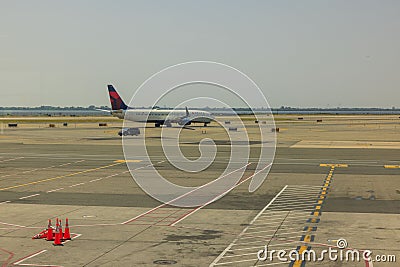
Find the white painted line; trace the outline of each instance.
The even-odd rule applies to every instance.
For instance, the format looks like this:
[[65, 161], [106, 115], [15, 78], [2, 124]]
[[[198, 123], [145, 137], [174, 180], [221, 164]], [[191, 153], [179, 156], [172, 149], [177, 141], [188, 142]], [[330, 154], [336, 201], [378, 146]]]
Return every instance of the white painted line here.
[[[228, 258], [239, 257], [247, 256], [256, 254], [259, 252], [251, 252], [253, 253], [248, 253], [233, 255], [228, 255], [224, 256], [224, 258]], [[255, 258], [254, 260], [256, 260]]]
[[34, 194], [32, 195], [31, 195], [19, 198], [21, 200], [33, 197], [40, 195], [41, 194]]
[[309, 196], [299, 197], [293, 198], [293, 196], [287, 196], [287, 197], [285, 196], [280, 198], [279, 200], [291, 199], [295, 199], [296, 201], [311, 200], [316, 200], [318, 199], [317, 195], [312, 196], [314, 197]]
[[[301, 218], [308, 217], [304, 214], [298, 214], [300, 215], [294, 214], [296, 216], [291, 216], [289, 215], [286, 217], [281, 218], [281, 220], [285, 220], [285, 221], [289, 219]], [[268, 217], [264, 215], [259, 218], [266, 217]]]
[[8, 200], [8, 201], [1, 202], [0, 205], [3, 204], [9, 203], [12, 202]]
[[[30, 173], [36, 171], [50, 169], [52, 168], [65, 166], [81, 162], [86, 161], [84, 160], [78, 160], [80, 161], [71, 162], [58, 165], [55, 165], [47, 167], [31, 169], [32, 170], [27, 170], [22, 172], [20, 172], [24, 174], [26, 173]], [[20, 173], [12, 173], [12, 174], [5, 175], [1, 176], [0, 177], [1, 178], [17, 175]]]
[[319, 185], [289, 185], [288, 189], [292, 190], [293, 189], [311, 189], [321, 186]]
[[278, 262], [263, 264], [258, 264], [255, 266], [269, 266], [278, 265], [285, 264], [285, 265], [289, 263], [289, 261], [284, 262], [284, 261], [282, 262]]
[[285, 211], [306, 211], [310, 212], [315, 210], [312, 208], [297, 208], [299, 209], [291, 208], [279, 208]]
[[[281, 207], [286, 208], [284, 207], [289, 208], [300, 208], [314, 206], [313, 204], [309, 203], [299, 204], [293, 203], [288, 205], [282, 204], [277, 204], [270, 207], [273, 208], [279, 208]], [[313, 201], [314, 203], [316, 202], [314, 201]]]
[[318, 191], [318, 188], [322, 187], [320, 186], [317, 188], [292, 188], [289, 190], [285, 191], [285, 195], [287, 193], [296, 192], [303, 193], [310, 192], [310, 193]]
[[266, 225], [275, 223], [286, 222], [302, 219], [307, 219], [308, 217], [304, 215], [299, 215], [301, 216], [282, 218], [281, 217], [278, 221], [274, 219], [275, 220], [271, 220], [267, 218], [261, 218], [258, 220], [257, 221], [257, 225], [264, 224]]
[[[228, 193], [232, 190], [239, 186], [261, 172], [268, 168], [273, 164], [271, 163], [270, 163], [263, 168], [258, 170], [252, 174], [252, 175], [237, 183], [232, 187], [227, 190], [221, 194], [218, 195], [214, 198], [185, 215], [178, 220], [172, 223], [170, 226], [174, 226], [178, 223], [185, 219], [189, 216], [198, 211], [202, 208], [212, 203], [216, 200], [220, 198], [222, 196]], [[248, 163], [246, 166], [246, 167], [250, 165], [252, 163]], [[216, 181], [216, 180], [213, 181], [209, 183], [212, 183]], [[236, 170], [232, 172], [230, 173], [236, 172]], [[219, 177], [217, 180], [221, 178], [223, 177]], [[201, 185], [199, 188], [202, 187]]]
[[[246, 249], [248, 245], [257, 246], [265, 247], [264, 246], [269, 240], [268, 241], [268, 237], [269, 239], [273, 237], [273, 235], [271, 236], [265, 236], [265, 238], [261, 240], [249, 242], [237, 244], [235, 244], [236, 247], [245, 246], [244, 248], [241, 249]], [[298, 236], [293, 236], [285, 237], [281, 237], [281, 239], [285, 239], [290, 240], [289, 238], [295, 238], [299, 239], [302, 235]], [[224, 258], [227, 257], [225, 254]], [[236, 249], [234, 250], [238, 250], [240, 249]], [[271, 243], [270, 245], [267, 246], [271, 246]], [[301, 242], [303, 241], [298, 241]]]
[[48, 250], [42, 250], [38, 252], [22, 259], [19, 261], [12, 263], [15, 265], [28, 265], [26, 264], [20, 264], [23, 262], [34, 257], [43, 253], [47, 251]]
[[280, 216], [282, 214], [287, 214], [287, 212], [279, 211], [274, 211], [268, 210], [263, 213], [264, 214], [278, 215]]
[[310, 199], [300, 200], [302, 201], [298, 200], [290, 200], [278, 199], [274, 204], [284, 203], [288, 203], [303, 202], [301, 203], [308, 202], [316, 202], [316, 199]]
[[310, 197], [316, 196], [314, 195], [320, 191], [321, 190], [317, 190], [317, 191], [309, 193], [305, 194], [307, 193], [287, 193], [282, 196], [283, 197], [307, 197], [312, 198]]
[[[148, 214], [161, 208], [171, 204], [172, 203], [196, 191], [223, 178], [244, 168], [245, 168], [253, 163], [249, 163], [245, 165], [222, 176], [217, 179], [202, 185], [177, 197], [167, 202], [153, 208], [128, 220], [120, 224], [127, 224], [132, 222], [144, 216], [148, 215]], [[170, 226], [174, 226], [188, 216], [199, 210], [201, 208], [207, 205], [215, 200], [216, 199], [212, 199], [212, 200], [198, 207], [187, 214], [178, 220], [172, 223]], [[226, 193], [233, 189], [237, 186], [241, 184], [239, 183], [232, 187], [227, 191], [223, 193]], [[222, 196], [220, 195], [216, 197], [220, 198]], [[152, 164], [148, 165], [149, 166]]]
[[13, 158], [0, 161], [1, 162], [5, 162], [12, 161], [20, 159], [23, 159], [25, 157], [16, 157], [18, 158]]
[[55, 189], [45, 192], [48, 193], [54, 192], [65, 189], [63, 188], [58, 188], [56, 189]]
[[[289, 227], [287, 228], [281, 228], [277, 231], [281, 231], [295, 229], [299, 229], [299, 227]], [[250, 237], [244, 237], [240, 238], [240, 240], [245, 239], [252, 238]], [[267, 231], [273, 232], [271, 231], [275, 232], [277, 230], [275, 229], [271, 229]], [[261, 237], [261, 238], [264, 236], [253, 236], [256, 237]], [[255, 229], [252, 227], [250, 228], [248, 229]]]
[[245, 231], [247, 232], [243, 234], [243, 236], [252, 235], [261, 233], [274, 232], [277, 230], [275, 229], [269, 229], [271, 230], [266, 230], [252, 231], [253, 232]]
[[71, 185], [68, 187], [74, 187], [79, 186], [85, 184], [85, 182], [81, 182], [83, 183], [73, 184], [75, 185]]
[[[308, 231], [300, 230], [302, 231], [287, 232], [278, 234], [278, 235], [275, 236], [278, 238], [280, 237], [278, 236], [292, 234], [304, 233], [302, 234], [306, 233], [311, 235], [311, 234], [315, 232], [311, 231]], [[299, 237], [301, 237], [300, 235]]]
[[228, 262], [218, 263], [211, 263], [213, 264], [209, 266], [216, 266], [229, 264], [238, 263], [253, 261], [255, 261], [258, 259], [245, 259], [247, 260], [235, 261]]
[[224, 256], [240, 238], [247, 230], [250, 226], [254, 224], [254, 223], [269, 206], [281, 195], [288, 186], [287, 184], [285, 187], [283, 187], [281, 191], [264, 207], [253, 219], [249, 224], [249, 225], [245, 227], [239, 235], [228, 245], [225, 249], [210, 265], [210, 267], [218, 265], [218, 261], [220, 261]]
[[296, 240], [293, 240], [293, 241], [282, 243], [280, 243], [269, 245], [269, 247], [275, 246], [290, 245], [294, 243], [304, 243], [302, 244], [306, 243], [310, 243], [308, 242]]
[[69, 240], [63, 241], [64, 244], [70, 242], [70, 241], [75, 239], [81, 236], [82, 236], [82, 234], [78, 234], [72, 233], [70, 234], [74, 236], [70, 239], [72, 240]]
[[[37, 168], [35, 169], [24, 171], [21, 173], [27, 173], [32, 172], [40, 169]], [[10, 176], [9, 174], [8, 176]], [[2, 177], [4, 177], [3, 175]], [[11, 175], [12, 175], [12, 174], [11, 173]]]
[[[254, 247], [250, 247], [235, 249], [230, 249], [229, 251], [233, 252], [234, 251], [252, 250], [253, 250], [253, 249], [258, 251], [260, 248], [260, 246], [252, 246]], [[283, 243], [268, 245], [268, 247], [284, 245], [289, 244], [302, 242], [303, 241], [294, 240], [294, 241]]]
[[92, 180], [88, 181], [91, 182], [89, 183], [102, 180], [104, 178], [99, 178], [97, 179]]

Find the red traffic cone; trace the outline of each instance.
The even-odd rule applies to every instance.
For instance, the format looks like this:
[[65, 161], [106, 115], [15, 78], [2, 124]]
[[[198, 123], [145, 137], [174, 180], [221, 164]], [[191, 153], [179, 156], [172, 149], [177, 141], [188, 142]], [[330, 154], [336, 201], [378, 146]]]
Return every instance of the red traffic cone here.
[[63, 239], [63, 232], [62, 225], [62, 221], [60, 218], [59, 222], [60, 236], [61, 239]]
[[69, 227], [68, 218], [66, 218], [65, 230], [63, 235], [63, 239], [66, 240], [71, 240], [70, 231]]
[[53, 241], [54, 239], [53, 233], [53, 229], [51, 224], [51, 220], [49, 219], [47, 231], [47, 235], [46, 240], [49, 241]]
[[56, 229], [55, 237], [53, 245], [56, 246], [63, 246], [62, 242], [61, 244], [61, 238], [60, 229], [59, 225]]
[[41, 233], [35, 235], [35, 236], [32, 237], [32, 239], [39, 239], [46, 238], [47, 236], [47, 229], [44, 230], [40, 232]]

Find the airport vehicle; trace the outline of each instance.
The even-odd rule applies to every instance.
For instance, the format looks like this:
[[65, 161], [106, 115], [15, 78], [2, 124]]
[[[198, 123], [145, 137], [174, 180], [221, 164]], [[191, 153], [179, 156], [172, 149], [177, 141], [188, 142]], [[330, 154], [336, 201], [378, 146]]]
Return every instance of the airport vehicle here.
[[153, 109], [138, 109], [132, 108], [127, 106], [122, 99], [113, 86], [114, 85], [107, 85], [111, 104], [111, 114], [119, 118], [137, 122], [146, 122], [155, 123], [155, 127], [159, 127], [162, 125], [166, 125], [167, 127], [171, 127], [172, 123], [176, 123], [181, 126], [185, 126], [190, 125], [193, 123], [203, 123], [205, 127], [211, 122], [212, 116], [210, 112], [199, 110], [191, 110], [189, 111], [187, 107], [183, 110]]
[[140, 134], [140, 129], [138, 128], [124, 128], [118, 132], [118, 135], [121, 136], [128, 136], [128, 135], [132, 136], [136, 136]]

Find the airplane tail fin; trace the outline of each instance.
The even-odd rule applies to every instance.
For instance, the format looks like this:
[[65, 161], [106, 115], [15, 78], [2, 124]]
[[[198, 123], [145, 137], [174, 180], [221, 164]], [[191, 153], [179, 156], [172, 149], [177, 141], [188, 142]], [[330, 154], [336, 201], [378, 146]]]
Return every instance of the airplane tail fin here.
[[114, 85], [107, 85], [108, 88], [111, 105], [112, 110], [124, 110], [128, 109], [128, 107], [124, 102], [113, 86]]

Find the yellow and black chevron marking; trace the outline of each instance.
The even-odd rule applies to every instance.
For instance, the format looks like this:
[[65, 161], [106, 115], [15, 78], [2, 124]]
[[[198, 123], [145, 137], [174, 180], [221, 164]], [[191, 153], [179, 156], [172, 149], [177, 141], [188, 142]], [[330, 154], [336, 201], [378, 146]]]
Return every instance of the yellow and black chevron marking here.
[[[315, 238], [315, 235], [311, 234], [317, 231], [317, 227], [316, 224], [320, 223], [321, 210], [328, 194], [330, 186], [333, 180], [333, 176], [335, 167], [348, 167], [348, 164], [320, 164], [321, 167], [330, 167], [329, 172], [324, 180], [323, 184], [319, 193], [317, 197], [316, 202], [314, 206], [314, 210], [310, 213], [310, 218], [306, 221], [309, 225], [305, 226], [303, 230], [305, 233], [301, 236], [300, 240], [304, 245], [296, 247], [296, 249], [301, 256], [303, 252], [311, 249], [311, 246], [309, 246], [309, 243], [313, 242]], [[289, 267], [305, 267], [307, 261], [300, 260], [292, 261], [290, 262]]]
[[305, 226], [303, 230], [304, 231], [311, 232], [312, 231], [316, 231], [317, 230], [317, 226]]

